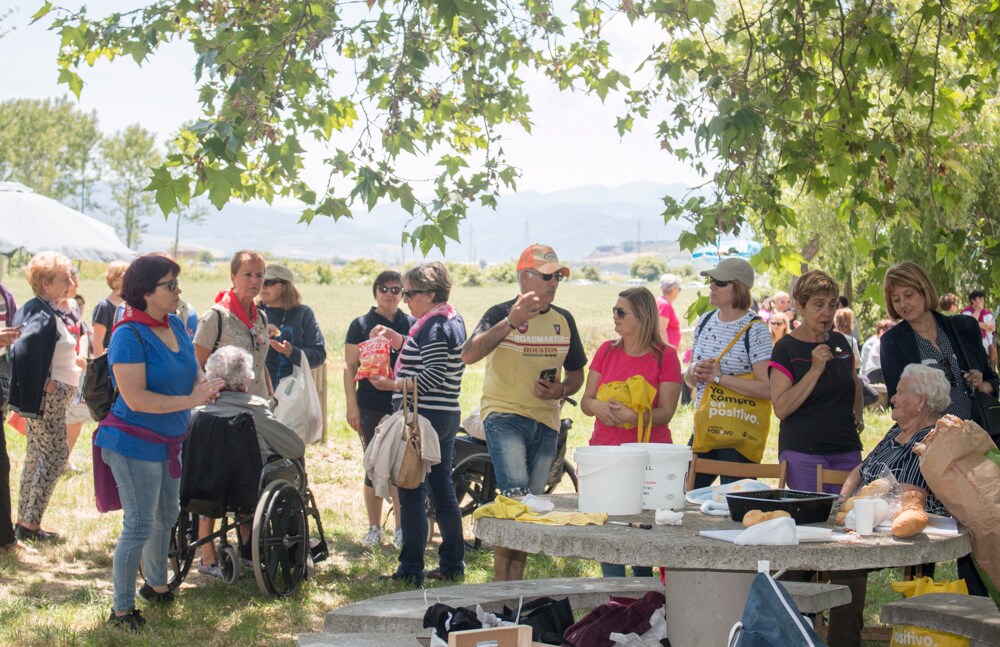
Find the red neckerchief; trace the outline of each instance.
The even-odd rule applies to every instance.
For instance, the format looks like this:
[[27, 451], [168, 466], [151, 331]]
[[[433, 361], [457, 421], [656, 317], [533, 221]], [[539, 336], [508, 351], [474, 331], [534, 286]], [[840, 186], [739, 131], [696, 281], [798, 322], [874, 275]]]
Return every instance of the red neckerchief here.
[[168, 315], [164, 315], [163, 320], [157, 320], [153, 318], [144, 311], [139, 310], [132, 307], [126, 303], [124, 307], [123, 314], [119, 321], [113, 325], [112, 332], [120, 325], [129, 322], [139, 323], [153, 328], [160, 327], [169, 328]]
[[254, 323], [257, 318], [257, 309], [255, 304], [251, 301], [249, 316], [242, 306], [234, 291], [231, 289], [219, 293], [214, 302], [221, 304], [241, 321], [252, 333], [254, 330]]

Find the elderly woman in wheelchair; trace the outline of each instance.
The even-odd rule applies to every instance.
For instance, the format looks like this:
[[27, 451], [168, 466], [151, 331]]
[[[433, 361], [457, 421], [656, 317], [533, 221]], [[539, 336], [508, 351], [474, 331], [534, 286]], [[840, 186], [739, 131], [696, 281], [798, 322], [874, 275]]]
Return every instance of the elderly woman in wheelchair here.
[[[216, 350], [205, 363], [206, 374], [225, 381], [217, 401], [193, 410], [185, 454], [184, 474], [181, 489], [181, 505], [191, 514], [180, 522], [176, 536], [180, 561], [193, 561], [195, 546], [202, 548], [198, 572], [233, 581], [238, 578], [241, 562], [251, 562], [262, 592], [283, 595], [290, 594], [304, 577], [310, 547], [306, 514], [313, 516], [320, 535], [319, 545], [325, 545], [313, 496], [307, 487], [303, 461], [305, 445], [295, 433], [275, 418], [266, 399], [246, 392], [253, 378], [253, 359], [247, 351], [230, 345]], [[228, 543], [228, 530], [238, 529], [240, 553]], [[225, 517], [219, 532], [214, 532], [217, 517]], [[195, 514], [202, 515], [197, 523], [197, 538], [193, 537]], [[312, 557], [317, 562], [321, 553], [313, 548]]]

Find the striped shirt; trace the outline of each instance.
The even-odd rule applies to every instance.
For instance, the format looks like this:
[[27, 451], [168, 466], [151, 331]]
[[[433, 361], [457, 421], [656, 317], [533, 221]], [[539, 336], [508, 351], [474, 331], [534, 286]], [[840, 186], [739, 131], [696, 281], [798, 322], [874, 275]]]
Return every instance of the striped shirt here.
[[[755, 317], [755, 313], [749, 311], [740, 318], [730, 322], [723, 322], [718, 319], [717, 311], [713, 310], [700, 318], [696, 324], [691, 363], [710, 358], [716, 358], [740, 330]], [[761, 322], [753, 324], [744, 334], [749, 338], [749, 355], [743, 339], [738, 340], [720, 361], [721, 370], [723, 375], [744, 375], [753, 372], [753, 364], [771, 360], [772, 343], [768, 327]], [[698, 383], [694, 404], [697, 408], [706, 384]]]
[[[416, 376], [418, 392], [418, 409], [460, 412], [459, 395], [465, 366], [461, 358], [461, 352], [466, 340], [465, 322], [458, 313], [450, 320], [442, 315], [430, 318], [414, 337], [408, 337], [400, 350], [397, 378]], [[393, 407], [398, 408], [402, 396], [399, 392], [393, 395]]]
[[900, 444], [895, 440], [902, 431], [898, 426], [894, 425], [863, 461], [861, 465], [862, 484], [866, 485], [882, 476], [886, 467], [899, 483], [912, 485], [928, 491], [925, 509], [928, 513], [947, 515], [948, 513], [944, 506], [931, 492], [920, 470], [919, 457], [911, 451], [915, 443], [922, 442], [933, 427], [929, 426], [919, 430], [906, 444]]

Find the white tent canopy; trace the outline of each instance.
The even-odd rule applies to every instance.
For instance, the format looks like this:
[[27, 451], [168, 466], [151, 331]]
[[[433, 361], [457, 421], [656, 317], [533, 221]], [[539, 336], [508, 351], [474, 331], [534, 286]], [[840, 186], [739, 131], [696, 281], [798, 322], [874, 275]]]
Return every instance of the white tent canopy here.
[[8, 255], [20, 249], [31, 254], [48, 250], [59, 252], [74, 260], [95, 260], [99, 261], [130, 260], [137, 256], [135, 252], [122, 243], [111, 226], [68, 207], [53, 199], [40, 195], [22, 184], [10, 182], [0, 182], [0, 254]]

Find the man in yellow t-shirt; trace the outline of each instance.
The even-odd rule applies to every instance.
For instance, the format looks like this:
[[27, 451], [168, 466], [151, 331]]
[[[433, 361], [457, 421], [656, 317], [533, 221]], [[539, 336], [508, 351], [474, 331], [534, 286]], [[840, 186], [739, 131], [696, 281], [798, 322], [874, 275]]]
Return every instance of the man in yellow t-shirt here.
[[[516, 266], [520, 292], [516, 298], [493, 306], [483, 316], [463, 350], [462, 359], [467, 365], [486, 359], [481, 415], [500, 493], [509, 497], [543, 493], [557, 447], [560, 401], [582, 387], [587, 359], [574, 319], [568, 311], [552, 305], [559, 283], [570, 275], [569, 268], [562, 264], [551, 247], [534, 243], [523, 251]], [[526, 555], [518, 551], [495, 549], [496, 580], [522, 579]]]

